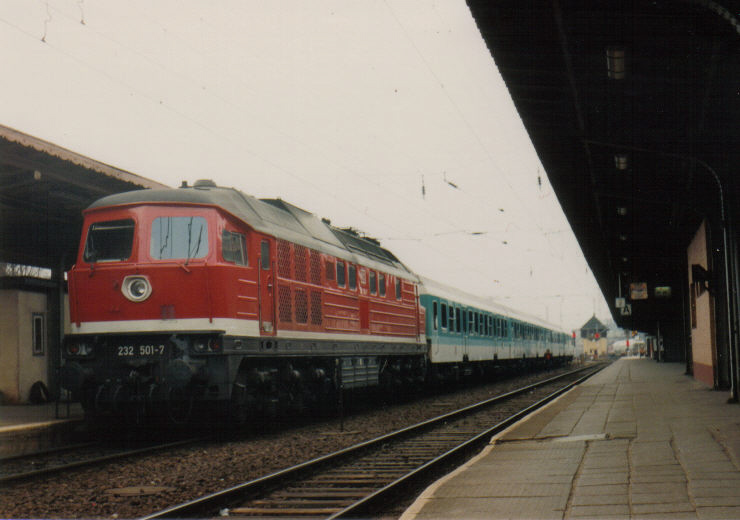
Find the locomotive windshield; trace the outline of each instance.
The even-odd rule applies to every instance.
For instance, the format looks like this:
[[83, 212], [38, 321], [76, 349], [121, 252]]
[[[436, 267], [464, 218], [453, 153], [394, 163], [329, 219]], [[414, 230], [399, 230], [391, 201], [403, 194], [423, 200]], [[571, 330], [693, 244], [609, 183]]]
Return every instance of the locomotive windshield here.
[[208, 233], [207, 222], [204, 217], [190, 216], [192, 217], [159, 217], [153, 220], [151, 231], [150, 256], [154, 259], [183, 259], [188, 260], [206, 257], [208, 250]]
[[83, 257], [84, 262], [107, 262], [122, 261], [128, 259], [131, 255], [135, 225], [132, 219], [118, 220], [92, 223], [89, 227]]

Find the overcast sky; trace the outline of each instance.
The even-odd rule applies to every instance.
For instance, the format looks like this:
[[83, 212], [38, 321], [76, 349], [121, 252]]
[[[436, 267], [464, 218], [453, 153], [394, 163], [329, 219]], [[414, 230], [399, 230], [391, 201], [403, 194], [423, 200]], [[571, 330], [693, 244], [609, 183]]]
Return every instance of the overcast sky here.
[[568, 330], [579, 327], [595, 313], [603, 321], [610, 315], [493, 61], [463, 0], [212, 1], [96, 0], [3, 0], [0, 4], [1, 83], [0, 123], [117, 167], [174, 186], [205, 177], [260, 197], [279, 197], [342, 226], [350, 226], [374, 236], [416, 272], [546, 319]]

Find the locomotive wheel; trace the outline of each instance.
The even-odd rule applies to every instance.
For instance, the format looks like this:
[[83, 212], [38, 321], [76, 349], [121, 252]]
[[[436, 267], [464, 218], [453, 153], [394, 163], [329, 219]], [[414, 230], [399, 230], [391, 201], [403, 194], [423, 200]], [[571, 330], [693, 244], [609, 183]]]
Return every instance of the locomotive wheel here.
[[240, 371], [235, 380], [232, 389], [228, 413], [230, 421], [234, 424], [240, 426], [246, 424], [250, 416], [250, 400], [248, 396], [247, 379], [247, 373]]
[[185, 388], [169, 388], [167, 394], [166, 406], [169, 419], [175, 424], [183, 424], [190, 420], [192, 414], [194, 402], [194, 397], [192, 392]]

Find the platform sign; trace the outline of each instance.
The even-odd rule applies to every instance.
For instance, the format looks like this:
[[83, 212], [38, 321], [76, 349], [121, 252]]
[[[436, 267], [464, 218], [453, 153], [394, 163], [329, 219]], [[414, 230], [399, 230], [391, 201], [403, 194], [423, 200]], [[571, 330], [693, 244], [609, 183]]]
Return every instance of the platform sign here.
[[621, 309], [625, 307], [626, 302], [624, 297], [619, 297], [615, 298], [615, 306], [617, 309]]
[[620, 314], [623, 316], [631, 316], [631, 304], [625, 304], [625, 306], [624, 307], [620, 309]]
[[634, 301], [635, 300], [643, 300], [648, 299], [647, 283], [643, 282], [639, 282], [635, 283], [630, 283], [630, 299]]
[[672, 290], [670, 286], [660, 286], [654, 288], [654, 294], [656, 298], [670, 298], [672, 294]]

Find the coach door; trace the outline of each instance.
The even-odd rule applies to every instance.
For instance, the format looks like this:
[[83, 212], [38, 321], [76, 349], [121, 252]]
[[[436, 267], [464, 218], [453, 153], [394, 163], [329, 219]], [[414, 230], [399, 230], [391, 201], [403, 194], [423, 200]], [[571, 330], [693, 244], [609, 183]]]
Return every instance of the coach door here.
[[270, 242], [267, 240], [262, 240], [260, 246], [259, 270], [258, 279], [260, 298], [259, 314], [260, 330], [261, 335], [275, 335], [276, 332], [274, 298], [275, 282], [270, 251]]

